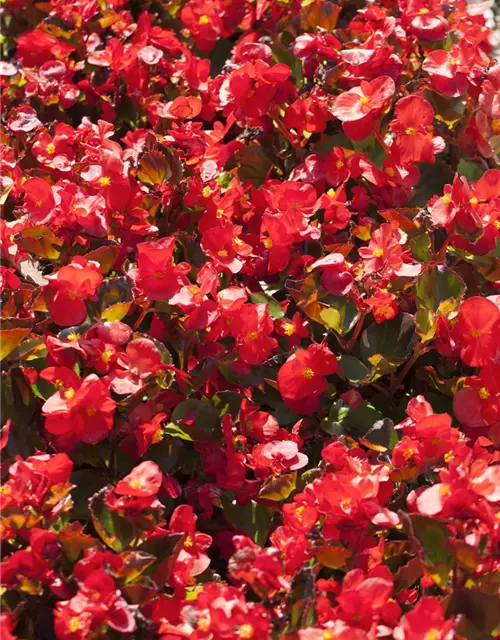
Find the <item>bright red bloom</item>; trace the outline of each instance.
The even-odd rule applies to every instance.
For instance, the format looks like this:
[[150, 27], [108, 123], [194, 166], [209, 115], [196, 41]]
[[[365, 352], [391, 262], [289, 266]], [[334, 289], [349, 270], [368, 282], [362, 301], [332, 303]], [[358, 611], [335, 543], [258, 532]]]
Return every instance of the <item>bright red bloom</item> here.
[[29, 214], [29, 218], [32, 224], [41, 225], [49, 223], [55, 214], [54, 210], [55, 202], [52, 189], [48, 182], [41, 178], [30, 178], [24, 183], [25, 197], [24, 206]]
[[366, 302], [369, 306], [376, 322], [380, 323], [393, 318], [397, 315], [399, 307], [398, 306], [395, 295], [389, 292], [377, 291], [373, 297], [367, 299]]
[[103, 570], [97, 570], [90, 573], [86, 578], [78, 592], [71, 600], [57, 603], [55, 611], [55, 630], [58, 640], [84, 640], [93, 632], [105, 625], [122, 634], [128, 634], [134, 632], [136, 627], [135, 620], [125, 600], [120, 594], [112, 577]]
[[337, 371], [338, 363], [334, 354], [324, 345], [312, 344], [306, 349], [297, 349], [280, 369], [278, 375], [278, 388], [287, 406], [301, 414], [305, 414], [316, 410], [319, 403], [319, 397], [326, 391], [328, 384], [325, 376], [332, 375]]
[[238, 273], [242, 268], [244, 264], [244, 258], [248, 256], [252, 253], [252, 247], [244, 242], [239, 236], [241, 235], [242, 227], [235, 225], [230, 222], [225, 223], [211, 228], [202, 235], [201, 246], [203, 250], [212, 260], [216, 266], [220, 265], [232, 273]]
[[309, 97], [304, 100], [300, 99], [288, 106], [285, 112], [284, 119], [284, 123], [290, 129], [294, 129], [300, 135], [316, 133], [320, 133], [325, 130], [327, 113], [326, 109], [314, 98]]
[[395, 640], [440, 640], [451, 640], [455, 637], [452, 629], [454, 621], [452, 617], [447, 621], [443, 609], [438, 599], [428, 596], [424, 596], [419, 600], [414, 609], [403, 616], [400, 623], [394, 630], [394, 636]]
[[169, 533], [180, 533], [184, 534], [182, 549], [177, 557], [172, 573], [171, 583], [183, 592], [185, 583], [190, 577], [198, 575], [207, 569], [210, 563], [210, 559], [205, 552], [212, 542], [212, 538], [208, 535], [196, 531], [196, 524], [197, 518], [194, 514], [192, 507], [187, 505], [180, 505], [174, 510], [170, 519], [169, 529]]
[[184, 286], [189, 285], [189, 280], [185, 277], [192, 267], [186, 263], [180, 263], [176, 265], [173, 262], [173, 254], [175, 246], [175, 239], [170, 236], [156, 242], [145, 242], [137, 245], [137, 263], [138, 269], [136, 277], [136, 285], [152, 300], [159, 300], [168, 301]]
[[252, 117], [257, 118], [265, 115], [273, 101], [280, 102], [279, 95], [287, 91], [287, 81], [291, 73], [291, 68], [284, 64], [278, 64], [271, 66], [261, 60], [253, 62], [248, 62], [231, 73], [227, 83], [227, 91], [230, 95], [236, 110], [237, 117]]
[[303, 467], [307, 464], [308, 460], [307, 456], [299, 451], [297, 443], [290, 440], [283, 440], [281, 441], [273, 441], [257, 445], [252, 451], [250, 458], [258, 473], [259, 469], [266, 470], [264, 473], [270, 471], [274, 474], [297, 470]]
[[266, 304], [246, 304], [238, 311], [237, 321], [231, 325], [231, 330], [237, 342], [239, 359], [243, 362], [254, 365], [259, 364], [268, 358], [271, 352], [277, 345], [276, 339], [269, 337], [275, 327], [268, 313], [268, 308]]
[[144, 386], [144, 380], [153, 375], [165, 366], [162, 362], [161, 353], [152, 341], [145, 338], [139, 338], [130, 342], [127, 346], [125, 352], [120, 354], [117, 358], [117, 367], [110, 373], [110, 386], [113, 391], [119, 395], [132, 394], [136, 392]]
[[44, 291], [49, 313], [54, 321], [61, 326], [70, 326], [82, 324], [87, 316], [87, 311], [84, 300], [93, 296], [104, 280], [98, 264], [87, 260], [83, 257], [78, 256], [73, 258], [69, 265], [63, 267], [55, 273], [46, 277], [49, 282]]
[[491, 301], [478, 296], [474, 296], [464, 301], [459, 309], [457, 322], [453, 329], [453, 335], [458, 344], [460, 351], [460, 356], [464, 363], [470, 366], [481, 366], [493, 362], [500, 347], [499, 337], [500, 321], [500, 312], [497, 306]]
[[418, 96], [408, 96], [396, 102], [395, 111], [395, 118], [391, 123], [390, 128], [396, 135], [393, 146], [397, 151], [402, 163], [428, 162], [433, 164], [435, 150], [433, 142], [432, 127], [434, 112], [430, 103]]
[[382, 76], [371, 81], [362, 81], [360, 85], [336, 97], [331, 108], [332, 114], [342, 121], [344, 130], [349, 137], [355, 140], [359, 140], [365, 138], [372, 133], [375, 118], [388, 107], [395, 90], [394, 80], [387, 76]]
[[364, 272], [368, 274], [376, 272], [380, 272], [381, 276], [391, 277], [392, 274], [403, 276], [417, 276], [421, 269], [420, 264], [414, 264], [405, 262], [402, 244], [404, 244], [406, 236], [398, 227], [397, 223], [383, 223], [372, 235], [368, 247], [363, 247], [359, 249], [359, 253], [364, 262]]
[[447, 36], [450, 27], [447, 20], [442, 14], [442, 7], [441, 3], [434, 0], [430, 2], [422, 2], [422, 0], [411, 0], [407, 3], [407, 7], [402, 20], [403, 24], [411, 34], [416, 36], [420, 40], [432, 42], [442, 40]]
[[114, 490], [115, 494], [142, 498], [153, 496], [157, 494], [162, 484], [162, 473], [158, 465], [151, 461], [145, 461], [133, 469], [126, 477], [119, 481]]
[[500, 118], [500, 64], [496, 64], [488, 70], [486, 81], [482, 84], [482, 91], [479, 97], [479, 105], [489, 118], [496, 119]]
[[113, 427], [113, 417], [116, 404], [111, 398], [107, 385], [93, 373], [81, 381], [81, 385], [77, 388], [70, 387], [57, 392], [44, 403], [42, 410], [45, 417], [45, 429], [53, 436], [58, 448], [65, 450], [71, 450], [78, 441], [94, 444], [104, 439]]

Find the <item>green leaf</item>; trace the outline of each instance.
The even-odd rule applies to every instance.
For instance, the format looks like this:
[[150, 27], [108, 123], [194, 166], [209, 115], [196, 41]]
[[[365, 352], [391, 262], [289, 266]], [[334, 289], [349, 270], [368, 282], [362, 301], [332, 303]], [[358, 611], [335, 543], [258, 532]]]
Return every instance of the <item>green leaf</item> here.
[[[2, 425], [10, 417], [14, 424], [25, 426], [29, 424], [34, 413], [39, 407], [38, 401], [36, 400], [33, 392], [20, 367], [16, 367], [10, 369], [7, 373], [2, 374], [1, 385], [1, 391]], [[19, 442], [20, 447], [24, 445], [24, 443]], [[32, 455], [31, 451], [26, 455]]]
[[[206, 399], [201, 400], [195, 399], [189, 399], [176, 406], [172, 413], [171, 421], [181, 427], [180, 430], [175, 430], [174, 435], [181, 438], [181, 433], [197, 442], [213, 442], [219, 440], [221, 436], [218, 412], [214, 406]], [[188, 437], [182, 438], [188, 440]]]
[[427, 566], [427, 570], [430, 576], [438, 586], [444, 589], [449, 585], [450, 573], [454, 563], [452, 554], [449, 549], [448, 541], [451, 535], [449, 530], [445, 524], [437, 519], [415, 514], [408, 517], [411, 523], [411, 528], [414, 536], [418, 541], [423, 551], [422, 560]]
[[[125, 277], [116, 277], [104, 281], [98, 290], [99, 300], [99, 304], [101, 312], [104, 316], [107, 309], [118, 304], [131, 303], [132, 301], [131, 285], [129, 279]], [[128, 313], [128, 308], [126, 310]]]
[[297, 474], [294, 472], [292, 473], [284, 474], [274, 478], [272, 478], [265, 482], [260, 491], [258, 497], [267, 500], [280, 502], [288, 498], [295, 489], [296, 487]]
[[146, 569], [146, 574], [151, 575], [153, 579], [159, 587], [164, 585], [168, 580], [170, 576], [176, 560], [182, 548], [182, 542], [185, 537], [183, 533], [173, 533], [163, 536], [151, 538], [145, 541], [140, 547], [141, 551], [153, 556], [156, 561]]
[[463, 615], [475, 628], [481, 632], [489, 634], [489, 638], [500, 626], [500, 599], [498, 596], [463, 588], [454, 590], [449, 600], [447, 614], [450, 615]]
[[432, 249], [431, 238], [429, 232], [425, 232], [421, 234], [410, 239], [410, 245], [413, 255], [418, 261], [426, 263], [432, 259]]
[[273, 297], [267, 294], [263, 293], [253, 293], [249, 296], [253, 304], [262, 303], [268, 305], [268, 312], [271, 318], [275, 320], [283, 318], [285, 314], [280, 305]]
[[54, 234], [49, 228], [43, 227], [30, 227], [22, 230], [19, 239], [16, 238], [18, 244], [29, 253], [44, 258], [51, 260], [58, 260], [62, 250], [63, 241]]
[[458, 165], [457, 171], [459, 175], [464, 176], [470, 181], [475, 181], [481, 178], [484, 173], [484, 171], [477, 163], [468, 161], [461, 159]]
[[343, 400], [338, 400], [331, 407], [328, 418], [323, 421], [322, 426], [327, 433], [338, 436], [344, 435], [357, 439], [370, 448], [383, 451], [389, 448], [393, 430], [393, 421], [385, 417], [365, 401], [361, 407], [354, 409], [344, 405]]
[[434, 195], [442, 193], [445, 185], [452, 183], [454, 176], [452, 169], [446, 163], [438, 161], [434, 164], [422, 163], [418, 163], [421, 175], [420, 181], [415, 188], [414, 197], [407, 206], [411, 207], [416, 206], [425, 206], [430, 198]]
[[428, 310], [438, 313], [440, 309], [453, 310], [457, 308], [465, 292], [465, 285], [463, 281], [453, 270], [446, 266], [442, 265], [433, 265], [426, 268], [424, 272], [419, 277], [415, 286], [416, 303], [418, 310]]
[[222, 504], [225, 517], [232, 525], [242, 530], [250, 536], [254, 542], [262, 546], [265, 544], [273, 518], [273, 514], [272, 510], [253, 501], [245, 505], [241, 505], [234, 501], [231, 494], [226, 493], [222, 498]]
[[4, 360], [8, 356], [18, 347], [23, 340], [31, 331], [29, 328], [14, 328], [10, 329], [4, 329], [0, 330], [0, 361]]
[[161, 441], [151, 446], [148, 451], [148, 459], [156, 462], [162, 471], [167, 474], [171, 473], [178, 462], [180, 452], [182, 451], [185, 446], [180, 438], [176, 438], [173, 440], [170, 438], [166, 438]]
[[367, 363], [374, 363], [373, 356], [381, 356], [392, 363], [400, 363], [409, 357], [412, 348], [412, 344], [415, 337], [415, 320], [409, 313], [400, 313], [394, 318], [383, 322], [379, 324], [374, 323], [367, 328], [362, 334], [360, 344], [360, 354], [363, 361]]
[[299, 82], [298, 89], [302, 83], [302, 63], [294, 54], [291, 50], [282, 44], [277, 42], [272, 46], [272, 55], [274, 63], [279, 63], [287, 65], [291, 69], [293, 77]]
[[343, 355], [339, 358], [340, 374], [346, 377], [351, 383], [358, 383], [369, 376], [370, 372], [367, 366], [356, 357], [349, 355]]
[[321, 308], [319, 312], [320, 321], [328, 328], [342, 336], [348, 333], [352, 330], [359, 318], [360, 314], [356, 305], [353, 299], [345, 296], [344, 297], [328, 296]]
[[115, 245], [109, 245], [107, 246], [103, 246], [93, 250], [84, 256], [87, 260], [91, 260], [99, 263], [103, 275], [107, 275], [111, 271], [120, 251], [119, 247]]
[[86, 469], [74, 471], [71, 476], [70, 481], [74, 486], [71, 493], [74, 503], [72, 517], [81, 520], [87, 520], [90, 518], [89, 507], [89, 501], [92, 496], [103, 488], [106, 484], [106, 477], [94, 470]]
[[255, 187], [261, 187], [266, 180], [268, 172], [273, 165], [271, 158], [267, 155], [261, 147], [247, 147], [238, 152], [238, 176], [241, 182], [251, 181]]
[[174, 423], [168, 423], [164, 428], [164, 433], [169, 436], [179, 438], [183, 440], [189, 441], [193, 441], [193, 438], [187, 432], [183, 430], [181, 426], [177, 425]]
[[310, 605], [314, 602], [315, 594], [315, 576], [313, 567], [303, 566], [294, 574], [292, 581], [291, 587], [286, 600], [286, 609], [289, 614], [289, 623], [286, 631], [300, 628], [304, 621], [303, 618], [306, 607], [309, 607], [309, 613], [305, 622], [307, 626], [313, 626], [314, 622], [314, 607]]
[[92, 520], [96, 532], [106, 545], [116, 552], [121, 552], [127, 548], [135, 537], [133, 524], [126, 518], [118, 516], [117, 513], [110, 511], [105, 503], [105, 495], [113, 485], [108, 485], [93, 495], [89, 502], [89, 507]]

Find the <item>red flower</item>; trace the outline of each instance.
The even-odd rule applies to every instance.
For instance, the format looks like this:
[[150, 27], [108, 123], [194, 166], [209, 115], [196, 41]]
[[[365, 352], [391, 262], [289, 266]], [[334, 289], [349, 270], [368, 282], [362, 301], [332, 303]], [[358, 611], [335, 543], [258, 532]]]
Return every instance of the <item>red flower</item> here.
[[268, 309], [266, 304], [246, 304], [238, 311], [237, 322], [231, 325], [231, 330], [237, 342], [239, 359], [248, 364], [256, 365], [261, 363], [268, 358], [271, 352], [277, 345], [276, 339], [269, 337], [275, 327], [268, 313]]
[[482, 86], [482, 91], [479, 97], [479, 105], [489, 118], [496, 119], [500, 118], [500, 64], [497, 64], [489, 69], [486, 80]]
[[61, 268], [55, 273], [46, 277], [49, 282], [44, 291], [48, 310], [54, 322], [64, 327], [82, 324], [87, 316], [87, 310], [84, 301], [94, 295], [103, 280], [99, 265], [80, 256], [73, 258], [70, 264]]
[[41, 178], [30, 178], [24, 184], [25, 198], [24, 205], [29, 215], [30, 222], [35, 225], [44, 225], [49, 223], [55, 215], [55, 203], [52, 188], [48, 182]]
[[202, 107], [202, 101], [196, 97], [190, 97], [180, 96], [173, 101], [159, 107], [157, 111], [160, 117], [171, 119], [191, 119], [196, 117], [201, 113]]
[[84, 640], [104, 626], [108, 626], [121, 634], [129, 634], [135, 631], [136, 624], [125, 600], [120, 594], [112, 577], [102, 569], [91, 572], [85, 579], [77, 594], [70, 600], [57, 603], [55, 611], [55, 632], [59, 640]]
[[379, 114], [387, 108], [395, 90], [394, 80], [387, 76], [382, 76], [371, 81], [362, 81], [360, 85], [336, 97], [333, 103], [331, 111], [338, 119], [342, 121], [345, 132], [351, 139], [358, 140], [365, 138], [372, 133], [375, 119]]
[[432, 85], [435, 90], [440, 93], [447, 96], [454, 97], [462, 96], [467, 92], [469, 85], [468, 80], [468, 76], [475, 62], [476, 45], [470, 42], [465, 39], [461, 39], [458, 44], [454, 46], [448, 51], [440, 49], [430, 52], [424, 61], [422, 67], [430, 76]]
[[370, 308], [374, 318], [377, 323], [381, 323], [385, 321], [394, 318], [397, 314], [399, 309], [395, 295], [388, 292], [385, 292], [378, 290], [373, 297], [367, 299], [366, 302]]
[[227, 91], [231, 96], [236, 109], [237, 117], [252, 117], [256, 118], [263, 117], [269, 109], [273, 101], [280, 102], [278, 95], [286, 89], [286, 82], [291, 74], [291, 68], [284, 64], [278, 64], [271, 66], [261, 60], [257, 60], [253, 63], [249, 61], [231, 73], [227, 85]]
[[151, 461], [145, 461], [140, 464], [131, 471], [126, 477], [119, 481], [114, 490], [115, 494], [141, 498], [155, 496], [158, 492], [162, 484], [163, 477], [160, 469], [157, 464]]
[[431, 125], [434, 117], [434, 112], [430, 103], [418, 96], [408, 96], [396, 102], [395, 111], [395, 118], [391, 123], [390, 128], [396, 135], [392, 148], [398, 152], [401, 162], [405, 164], [420, 162], [428, 162], [432, 164], [435, 160], [434, 156], [435, 152]]
[[170, 519], [169, 529], [169, 533], [183, 533], [184, 536], [182, 549], [177, 557], [172, 573], [172, 577], [171, 582], [179, 587], [181, 591], [184, 591], [184, 586], [188, 580], [192, 577], [200, 574], [208, 568], [210, 560], [205, 551], [212, 544], [212, 538], [208, 535], [196, 531], [196, 524], [197, 518], [194, 514], [192, 507], [187, 505], [181, 505], [175, 508]]
[[280, 369], [278, 375], [278, 388], [287, 406], [299, 413], [304, 414], [317, 410], [319, 398], [326, 390], [328, 385], [325, 376], [332, 375], [337, 371], [338, 363], [334, 354], [324, 345], [312, 344], [306, 349], [299, 349], [294, 352]]
[[318, 98], [309, 98], [297, 100], [285, 109], [284, 122], [289, 129], [293, 129], [300, 135], [316, 133], [320, 133], [325, 130], [327, 111], [318, 101]]
[[423, 596], [412, 610], [404, 615], [401, 620], [399, 625], [395, 628], [393, 633], [395, 640], [451, 640], [455, 637], [452, 629], [453, 625], [453, 617], [447, 621], [442, 607], [437, 598], [427, 596]]
[[93, 373], [82, 380], [79, 388], [70, 387], [57, 392], [46, 401], [42, 409], [45, 419], [45, 429], [53, 436], [58, 448], [65, 450], [71, 450], [78, 441], [94, 444], [104, 439], [112, 428], [113, 424], [113, 417], [116, 404], [111, 398], [106, 384]]
[[161, 353], [152, 341], [145, 338], [139, 338], [130, 342], [126, 348], [125, 353], [121, 353], [117, 358], [117, 367], [110, 374], [110, 386], [113, 391], [120, 395], [132, 394], [141, 389], [144, 385], [144, 380], [153, 375], [166, 366], [161, 361]]
[[175, 245], [175, 239], [171, 237], [165, 237], [158, 241], [141, 243], [137, 245], [137, 261], [138, 271], [136, 277], [136, 284], [150, 300], [168, 301], [184, 286], [189, 285], [189, 280], [185, 277], [192, 267], [186, 263], [180, 263], [176, 265], [173, 262], [173, 253]]
[[252, 253], [252, 247], [244, 242], [240, 237], [242, 227], [235, 225], [230, 222], [227, 222], [211, 228], [204, 233], [201, 240], [201, 246], [203, 250], [212, 260], [215, 264], [228, 270], [232, 273], [238, 273], [242, 268], [244, 264], [244, 258], [248, 256]]
[[499, 337], [500, 333], [500, 312], [497, 306], [491, 301], [478, 296], [474, 296], [464, 301], [459, 309], [457, 322], [453, 329], [453, 335], [458, 344], [462, 361], [469, 366], [481, 366], [493, 362], [500, 347]]
[[299, 452], [298, 444], [290, 440], [284, 440], [280, 441], [273, 441], [255, 446], [250, 456], [252, 463], [256, 468], [256, 473], [259, 473], [259, 469], [262, 469], [265, 475], [270, 472], [277, 475], [284, 472], [297, 470], [304, 467], [308, 461], [308, 457], [304, 454]]

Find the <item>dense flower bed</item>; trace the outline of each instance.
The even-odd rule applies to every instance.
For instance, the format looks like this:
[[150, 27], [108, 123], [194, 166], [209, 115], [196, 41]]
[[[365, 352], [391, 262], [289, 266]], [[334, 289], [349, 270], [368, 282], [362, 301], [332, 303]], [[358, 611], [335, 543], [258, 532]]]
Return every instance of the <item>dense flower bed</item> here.
[[2, 638], [77, 640], [103, 638], [226, 640], [443, 640], [500, 638], [500, 161], [500, 68], [492, 59], [492, 34], [483, 17], [470, 14], [465, 0], [343, 0], [49, 0], [4, 0], [1, 160], [2, 414], [1, 562]]

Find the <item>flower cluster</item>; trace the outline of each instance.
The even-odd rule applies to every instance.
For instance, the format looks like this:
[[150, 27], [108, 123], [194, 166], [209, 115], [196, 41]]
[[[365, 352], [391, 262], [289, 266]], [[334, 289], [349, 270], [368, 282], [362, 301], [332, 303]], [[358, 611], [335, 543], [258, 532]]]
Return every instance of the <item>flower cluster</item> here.
[[0, 88], [2, 103], [0, 181], [1, 394], [1, 626], [4, 639], [285, 640], [483, 640], [500, 635], [500, 66], [492, 57], [494, 35], [483, 17], [463, 0], [51, 0], [4, 0]]

